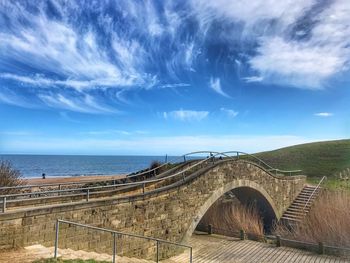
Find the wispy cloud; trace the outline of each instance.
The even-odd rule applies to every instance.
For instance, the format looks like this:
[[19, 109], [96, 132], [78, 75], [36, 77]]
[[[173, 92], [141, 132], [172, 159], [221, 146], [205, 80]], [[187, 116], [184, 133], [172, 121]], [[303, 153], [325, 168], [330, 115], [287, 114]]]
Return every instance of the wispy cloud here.
[[210, 88], [216, 92], [217, 93], [225, 97], [229, 97], [229, 95], [228, 95], [222, 90], [220, 78], [215, 78], [211, 77], [209, 84]]
[[[23, 1], [1, 1], [0, 14], [4, 21], [0, 34], [0, 68], [1, 102], [27, 107], [29, 102], [22, 98], [34, 97], [33, 104], [43, 102], [42, 107], [47, 105], [79, 112], [105, 112], [111, 110], [105, 105], [127, 101], [126, 97], [132, 92], [154, 88], [177, 88], [191, 86], [197, 88], [198, 84], [209, 81], [202, 89], [209, 87], [218, 94], [229, 97], [225, 90], [226, 77], [236, 75], [232, 71], [237, 70], [240, 79], [246, 82], [270, 83], [308, 89], [319, 89], [327, 87], [328, 82], [343, 73], [348, 73], [350, 66], [350, 3], [346, 0], [323, 1], [309, 0], [255, 0], [248, 3], [243, 0], [219, 0], [215, 1], [193, 0], [179, 4], [168, 1], [155, 2], [151, 1], [118, 1], [108, 6], [104, 1], [98, 5], [94, 2], [83, 3], [79, 1]], [[89, 104], [89, 96], [94, 98], [98, 106]], [[95, 19], [87, 19], [93, 12]], [[50, 89], [50, 96], [43, 91]], [[111, 98], [111, 89], [116, 95]]]
[[252, 76], [248, 77], [244, 77], [243, 80], [249, 83], [257, 82], [261, 82], [265, 79], [261, 76]]
[[236, 116], [240, 113], [231, 109], [224, 108], [220, 108], [220, 111], [224, 113], [229, 117], [232, 118], [236, 117]]
[[207, 111], [203, 111], [185, 110], [181, 110], [183, 109], [174, 111], [167, 112], [163, 112], [163, 117], [166, 119], [171, 118], [176, 120], [185, 121], [200, 121], [206, 118], [209, 114], [209, 112]]
[[320, 113], [316, 113], [313, 115], [320, 117], [329, 117], [333, 116], [333, 113], [327, 112], [318, 112]]
[[114, 109], [104, 106], [97, 102], [96, 102], [95, 98], [90, 95], [86, 94], [82, 96], [75, 98], [72, 96], [68, 97], [64, 95], [59, 93], [60, 94], [40, 94], [38, 95], [41, 100], [50, 107], [69, 110], [78, 112], [87, 113], [91, 113], [95, 114], [100, 113], [117, 113], [118, 111]]
[[91, 131], [81, 132], [81, 134], [86, 135], [97, 136], [116, 135], [130, 136], [133, 135], [144, 135], [148, 134], [148, 132], [143, 130], [128, 131], [126, 130], [117, 130], [109, 129], [107, 130], [97, 130]]

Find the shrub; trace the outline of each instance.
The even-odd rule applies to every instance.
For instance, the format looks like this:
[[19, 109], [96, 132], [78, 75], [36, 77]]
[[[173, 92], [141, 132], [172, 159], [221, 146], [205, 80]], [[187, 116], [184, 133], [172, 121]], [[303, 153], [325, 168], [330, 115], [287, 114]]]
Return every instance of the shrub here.
[[[12, 166], [9, 162], [5, 161], [1, 161], [0, 164], [0, 187], [18, 186], [23, 184], [22, 176], [20, 172], [12, 167]], [[18, 191], [12, 190], [0, 190], [0, 194], [7, 194], [12, 193]]]
[[160, 174], [162, 171], [162, 169], [161, 168], [157, 169], [156, 168], [160, 167], [162, 164], [161, 162], [157, 161], [152, 161], [151, 165], [150, 163], [150, 168], [148, 169], [152, 170], [155, 169], [154, 171], [155, 176], [156, 174]]

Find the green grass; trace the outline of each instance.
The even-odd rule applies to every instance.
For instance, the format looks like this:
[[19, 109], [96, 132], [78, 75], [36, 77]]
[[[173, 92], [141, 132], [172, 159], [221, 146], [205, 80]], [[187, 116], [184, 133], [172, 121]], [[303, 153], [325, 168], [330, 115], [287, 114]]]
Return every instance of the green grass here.
[[111, 263], [107, 261], [97, 261], [92, 259], [86, 260], [77, 259], [71, 260], [64, 260], [59, 258], [57, 259], [50, 258], [52, 259], [44, 259], [35, 261], [32, 263]]
[[322, 176], [326, 176], [330, 179], [345, 169], [350, 167], [350, 140], [337, 140], [335, 141], [328, 141], [304, 144], [288, 147], [266, 152], [257, 153], [256, 156], [257, 156], [276, 168], [287, 170], [299, 169], [303, 170], [303, 173], [309, 177], [314, 178], [321, 178]]
[[[345, 181], [337, 179], [338, 178], [327, 177], [327, 181], [326, 179], [322, 184], [322, 187], [324, 187], [331, 190], [346, 190], [350, 191], [350, 181]], [[308, 183], [316, 185], [319, 183], [320, 179], [318, 178], [312, 177], [308, 177], [307, 179]]]

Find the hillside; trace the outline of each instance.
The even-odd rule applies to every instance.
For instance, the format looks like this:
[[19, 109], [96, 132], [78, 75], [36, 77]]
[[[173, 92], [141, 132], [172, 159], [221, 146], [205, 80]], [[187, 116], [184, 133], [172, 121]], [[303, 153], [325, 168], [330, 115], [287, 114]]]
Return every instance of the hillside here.
[[304, 174], [310, 177], [319, 177], [326, 176], [331, 177], [336, 175], [340, 172], [350, 167], [350, 139], [342, 140], [318, 142], [298, 145], [279, 149], [271, 151], [258, 153], [256, 155], [274, 167], [287, 170], [296, 169], [302, 169]]

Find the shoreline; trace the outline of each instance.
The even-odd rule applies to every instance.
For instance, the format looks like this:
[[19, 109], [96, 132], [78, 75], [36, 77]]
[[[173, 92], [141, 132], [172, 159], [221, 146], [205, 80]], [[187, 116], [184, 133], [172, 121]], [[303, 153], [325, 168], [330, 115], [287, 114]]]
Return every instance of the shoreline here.
[[70, 183], [81, 182], [83, 183], [89, 181], [104, 181], [118, 179], [122, 179], [126, 177], [126, 174], [118, 174], [114, 175], [92, 175], [80, 176], [50, 177], [46, 177], [46, 179], [38, 178], [24, 178], [22, 179], [25, 184], [32, 185], [48, 184], [63, 183]]

